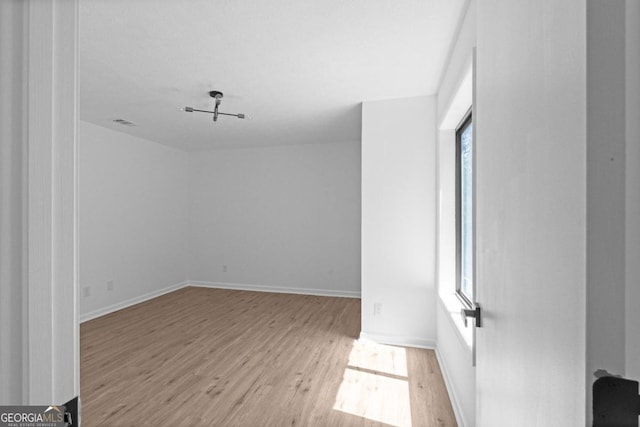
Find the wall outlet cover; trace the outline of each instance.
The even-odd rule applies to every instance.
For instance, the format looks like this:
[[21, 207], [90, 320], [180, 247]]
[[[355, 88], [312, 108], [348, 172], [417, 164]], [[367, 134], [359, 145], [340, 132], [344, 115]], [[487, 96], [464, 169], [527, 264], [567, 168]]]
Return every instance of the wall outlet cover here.
[[382, 309], [382, 303], [374, 303], [373, 308], [373, 312], [374, 316], [378, 316], [381, 315]]

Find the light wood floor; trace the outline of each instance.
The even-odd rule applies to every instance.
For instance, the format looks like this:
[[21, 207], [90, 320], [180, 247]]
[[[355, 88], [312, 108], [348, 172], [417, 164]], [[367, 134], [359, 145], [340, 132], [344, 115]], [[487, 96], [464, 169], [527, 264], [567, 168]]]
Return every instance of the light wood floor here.
[[81, 390], [83, 426], [389, 426], [456, 426], [455, 421], [434, 351], [377, 345], [356, 340], [360, 330], [360, 300], [353, 299], [209, 289], [189, 287], [81, 324]]

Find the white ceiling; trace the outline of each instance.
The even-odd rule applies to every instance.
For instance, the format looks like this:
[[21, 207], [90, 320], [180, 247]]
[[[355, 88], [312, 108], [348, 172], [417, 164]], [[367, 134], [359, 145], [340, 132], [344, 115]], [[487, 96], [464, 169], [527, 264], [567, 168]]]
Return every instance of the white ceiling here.
[[[186, 150], [197, 150], [221, 147], [280, 145], [360, 140], [360, 102], [368, 100], [435, 94], [466, 0], [89, 0], [81, 0], [80, 5], [80, 116], [82, 120]], [[247, 120], [221, 116], [216, 124], [208, 114], [182, 112], [180, 108], [186, 106], [212, 110], [213, 101], [208, 94], [211, 89], [226, 93], [219, 111], [246, 114]], [[114, 118], [135, 122], [135, 128], [113, 123]]]

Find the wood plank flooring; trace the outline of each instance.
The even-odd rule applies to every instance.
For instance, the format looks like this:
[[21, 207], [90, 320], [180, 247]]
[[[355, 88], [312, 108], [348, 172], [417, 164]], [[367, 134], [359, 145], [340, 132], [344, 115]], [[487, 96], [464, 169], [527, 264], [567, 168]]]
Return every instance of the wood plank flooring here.
[[189, 287], [81, 324], [81, 390], [83, 426], [414, 426], [456, 426], [455, 420], [434, 351], [380, 345], [358, 341], [360, 326], [360, 300], [354, 299], [211, 289]]

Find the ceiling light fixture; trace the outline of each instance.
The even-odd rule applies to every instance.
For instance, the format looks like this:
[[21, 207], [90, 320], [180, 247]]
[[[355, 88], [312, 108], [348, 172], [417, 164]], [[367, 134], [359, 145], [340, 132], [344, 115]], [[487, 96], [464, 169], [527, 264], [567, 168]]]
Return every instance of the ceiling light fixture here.
[[204, 110], [196, 109], [192, 107], [185, 107], [182, 111], [189, 112], [200, 112], [209, 113], [213, 114], [213, 121], [216, 122], [219, 114], [220, 115], [233, 116], [241, 119], [245, 119], [245, 115], [241, 113], [235, 114], [223, 113], [218, 111], [219, 106], [223, 97], [223, 93], [218, 91], [210, 91], [209, 94], [211, 97], [215, 99], [215, 106], [213, 111]]

